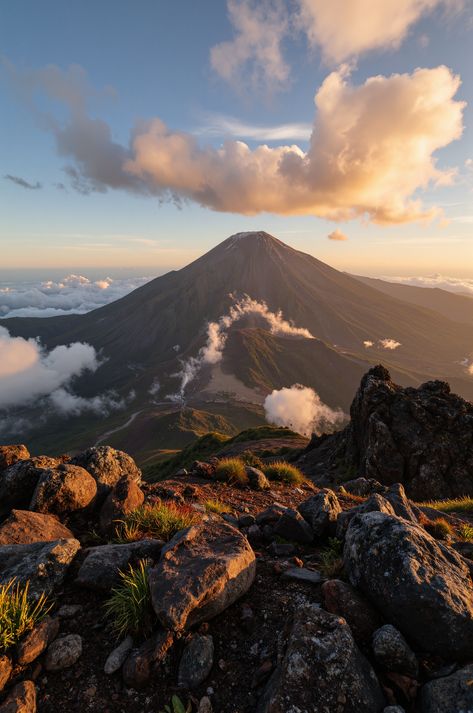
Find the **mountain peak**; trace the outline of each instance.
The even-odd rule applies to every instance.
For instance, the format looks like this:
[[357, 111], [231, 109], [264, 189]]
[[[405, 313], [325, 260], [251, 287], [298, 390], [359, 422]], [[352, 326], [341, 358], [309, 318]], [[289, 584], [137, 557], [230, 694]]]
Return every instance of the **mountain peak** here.
[[222, 242], [218, 247], [229, 249], [237, 247], [242, 248], [261, 248], [266, 249], [283, 248], [287, 250], [292, 250], [292, 248], [277, 238], [263, 230], [258, 231], [247, 231], [235, 233]]

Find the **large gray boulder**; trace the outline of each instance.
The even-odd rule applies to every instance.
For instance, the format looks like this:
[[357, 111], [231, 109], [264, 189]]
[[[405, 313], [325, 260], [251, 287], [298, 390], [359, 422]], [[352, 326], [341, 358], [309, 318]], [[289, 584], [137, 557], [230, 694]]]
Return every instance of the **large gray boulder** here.
[[223, 521], [208, 521], [189, 528], [177, 534], [163, 549], [160, 561], [155, 567], [150, 569], [149, 578], [152, 602], [156, 615], [165, 628], [175, 630], [180, 630], [211, 618], [223, 611], [247, 591], [253, 582], [256, 568], [255, 555], [247, 539], [238, 529]]
[[76, 580], [76, 584], [95, 591], [108, 592], [114, 586], [120, 583], [120, 572], [126, 571], [129, 564], [133, 564], [142, 559], [158, 560], [164, 543], [160, 540], [146, 539], [124, 544], [113, 544], [91, 547], [86, 550], [85, 558], [80, 567]]
[[403, 519], [378, 512], [372, 512], [356, 516], [351, 522], [346, 535], [344, 553], [345, 569], [352, 585], [360, 589], [372, 602], [390, 623], [396, 626], [411, 644], [420, 650], [455, 659], [464, 659], [473, 656], [473, 590], [468, 568], [456, 552], [437, 541], [420, 527]]
[[335, 528], [337, 519], [342, 510], [336, 494], [328, 488], [323, 488], [317, 494], [304, 501], [298, 506], [298, 510], [311, 527], [315, 537], [320, 537], [326, 534], [335, 534]]
[[141, 483], [141, 472], [132, 458], [124, 452], [115, 449], [109, 446], [99, 446], [90, 448], [83, 452], [75, 456], [70, 460], [71, 464], [80, 466], [89, 472], [96, 481], [99, 495], [103, 495], [109, 492], [118, 482], [123, 477], [128, 477], [138, 483]]
[[61, 462], [59, 459], [43, 456], [39, 456], [24, 460], [19, 460], [5, 469], [0, 474], [0, 517], [6, 515], [14, 508], [24, 509], [28, 508], [31, 499], [39, 478], [44, 469], [53, 468], [57, 467]]
[[40, 476], [31, 500], [30, 509], [38, 512], [65, 515], [85, 508], [92, 503], [97, 493], [97, 485], [90, 473], [83, 468], [75, 465], [61, 464], [57, 468], [44, 470]]
[[429, 682], [424, 685], [421, 691], [421, 709], [422, 713], [471, 713], [473, 710], [473, 663], [446, 677], [436, 679]]
[[75, 539], [62, 539], [51, 542], [37, 542], [32, 544], [0, 546], [0, 584], [8, 583], [12, 578], [24, 585], [29, 581], [29, 590], [32, 598], [37, 599], [43, 593], [49, 595], [62, 584], [69, 566], [80, 548], [80, 542]]
[[260, 702], [256, 713], [282, 713], [302, 711], [308, 713], [381, 713], [385, 704], [384, 696], [373, 669], [356, 645], [348, 625], [344, 619], [320, 609], [318, 605], [306, 603], [297, 609], [283, 659], [274, 672]]

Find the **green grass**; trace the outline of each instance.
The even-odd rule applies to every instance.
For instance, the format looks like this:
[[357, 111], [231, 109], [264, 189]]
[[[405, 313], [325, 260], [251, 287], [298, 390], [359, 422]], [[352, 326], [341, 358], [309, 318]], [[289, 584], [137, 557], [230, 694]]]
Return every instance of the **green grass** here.
[[462, 541], [469, 542], [473, 542], [473, 526], [465, 523], [460, 526], [457, 531], [457, 535]]
[[234, 485], [242, 487], [248, 484], [248, 478], [243, 461], [239, 458], [222, 458], [217, 464], [215, 472], [215, 479], [226, 482], [231, 485]]
[[303, 483], [306, 479], [302, 472], [296, 467], [284, 461], [278, 461], [264, 466], [263, 471], [266, 476], [269, 480], [277, 481], [297, 485]]
[[473, 512], [473, 498], [468, 496], [463, 496], [458, 498], [417, 503], [418, 506], [423, 507], [429, 507], [444, 512]]
[[153, 627], [155, 617], [151, 602], [151, 598], [148, 579], [147, 564], [146, 560], [140, 560], [136, 568], [130, 567], [127, 573], [120, 572], [121, 584], [111, 590], [111, 595], [104, 605], [106, 617], [109, 621], [109, 627], [119, 640], [128, 634], [135, 635], [146, 635], [150, 633]]
[[51, 607], [47, 605], [47, 600], [44, 594], [34, 603], [29, 597], [29, 581], [23, 586], [13, 578], [5, 584], [0, 585], [0, 654], [2, 654], [19, 641], [24, 634], [33, 629], [35, 625], [41, 621], [48, 612]]
[[231, 512], [231, 508], [227, 505], [221, 501], [217, 499], [208, 499], [204, 504], [206, 512], [210, 512], [220, 514], [227, 513]]
[[328, 578], [332, 578], [340, 576], [343, 571], [343, 542], [336, 538], [328, 538], [328, 545], [322, 549], [319, 556], [320, 560], [319, 567], [322, 574]]
[[188, 468], [194, 461], [198, 460], [205, 461], [222, 448], [230, 439], [229, 437], [217, 432], [211, 432], [202, 436], [171, 458], [164, 461], [147, 466], [143, 470], [143, 478], [149, 482], [155, 482], [174, 475], [177, 471], [183, 468]]
[[256, 441], [264, 439], [271, 439], [288, 438], [301, 439], [300, 435], [288, 428], [267, 425], [251, 428], [242, 431], [230, 440], [234, 443], [249, 441]]
[[197, 523], [201, 519], [199, 514], [189, 506], [180, 506], [172, 503], [145, 504], [134, 510], [116, 524], [116, 540], [120, 542], [128, 542], [146, 538], [153, 538], [168, 541], [179, 531]]
[[165, 705], [163, 709], [158, 712], [161, 713], [191, 713], [192, 709], [192, 704], [190, 699], [186, 705], [182, 701], [177, 695], [173, 695], [171, 699], [170, 705]]

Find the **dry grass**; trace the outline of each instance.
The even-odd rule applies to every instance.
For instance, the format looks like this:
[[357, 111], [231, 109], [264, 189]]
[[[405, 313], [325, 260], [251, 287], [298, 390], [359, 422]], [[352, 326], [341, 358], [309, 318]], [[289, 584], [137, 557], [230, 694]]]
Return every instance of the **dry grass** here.
[[218, 514], [222, 514], [231, 512], [231, 507], [221, 501], [217, 499], [210, 499], [205, 501], [204, 505], [207, 512], [217, 513]]
[[429, 507], [446, 513], [453, 512], [473, 512], [473, 498], [468, 496], [463, 496], [458, 498], [417, 503], [418, 507]]
[[116, 523], [116, 540], [120, 542], [128, 542], [148, 538], [158, 539], [168, 541], [179, 531], [199, 522], [201, 518], [199, 514], [190, 507], [177, 505], [172, 503], [161, 503], [154, 505], [149, 504], [143, 505], [126, 515], [124, 519]]
[[248, 477], [246, 473], [244, 462], [238, 458], [223, 458], [217, 464], [215, 472], [215, 479], [226, 482], [231, 485], [235, 485], [241, 487], [248, 485]]
[[341, 575], [343, 571], [343, 542], [336, 538], [328, 538], [328, 545], [322, 549], [319, 556], [320, 560], [319, 565], [319, 569], [324, 576], [328, 578], [335, 578]]
[[269, 480], [277, 481], [297, 485], [303, 483], [306, 479], [302, 472], [296, 467], [284, 461], [277, 461], [265, 466], [263, 470], [264, 473]]
[[33, 629], [35, 625], [41, 621], [51, 608], [48, 604], [44, 594], [34, 603], [29, 597], [29, 581], [24, 586], [12, 579], [5, 584], [0, 585], [0, 654], [2, 654], [19, 641], [24, 634]]
[[457, 531], [457, 535], [462, 541], [467, 542], [473, 542], [473, 526], [465, 523], [460, 526]]

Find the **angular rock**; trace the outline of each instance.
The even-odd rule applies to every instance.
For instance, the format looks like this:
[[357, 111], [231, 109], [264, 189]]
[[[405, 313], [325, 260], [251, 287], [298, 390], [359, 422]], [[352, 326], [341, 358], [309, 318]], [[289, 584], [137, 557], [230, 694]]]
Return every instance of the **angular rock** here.
[[0, 473], [0, 517], [6, 515], [14, 508], [24, 509], [28, 508], [30, 502], [38, 480], [44, 469], [52, 468], [56, 467], [62, 462], [58, 459], [42, 456], [31, 458], [27, 460], [20, 460], [10, 466]]
[[131, 512], [144, 503], [144, 495], [137, 482], [129, 478], [121, 478], [107, 497], [100, 512], [100, 527], [103, 532], [107, 533], [111, 532], [116, 521], [122, 519]]
[[253, 515], [249, 514], [242, 514], [238, 519], [238, 526], [241, 528], [246, 528], [250, 527], [256, 523], [255, 517]]
[[345, 569], [352, 585], [360, 589], [384, 616], [397, 627], [408, 640], [420, 650], [459, 660], [473, 656], [473, 610], [472, 583], [468, 569], [459, 555], [453, 550], [437, 541], [421, 528], [403, 519], [378, 512], [372, 512], [356, 516], [351, 522], [346, 536], [344, 552]]
[[304, 582], [312, 584], [319, 584], [324, 580], [320, 572], [315, 570], [311, 570], [303, 567], [293, 567], [284, 571], [282, 575], [283, 578], [295, 580]]
[[62, 539], [46, 543], [40, 542], [22, 545], [8, 545], [0, 547], [0, 583], [6, 583], [14, 578], [24, 585], [29, 581], [29, 594], [36, 600], [43, 592], [47, 595], [51, 595], [55, 589], [62, 584], [68, 568], [80, 548], [80, 542], [75, 539]]
[[279, 543], [273, 541], [270, 545], [269, 549], [272, 554], [278, 557], [288, 557], [292, 555], [296, 552], [296, 548], [294, 544], [290, 543]]
[[16, 659], [18, 663], [23, 666], [27, 665], [40, 656], [47, 647], [56, 637], [59, 631], [59, 619], [47, 616], [21, 639], [16, 648]]
[[311, 527], [301, 515], [298, 511], [290, 508], [286, 508], [283, 514], [277, 521], [274, 527], [274, 534], [285, 539], [303, 544], [307, 544], [313, 541], [314, 535]]
[[324, 599], [325, 609], [332, 613], [343, 617], [349, 625], [354, 637], [357, 642], [365, 644], [371, 641], [374, 631], [380, 627], [382, 622], [379, 615], [369, 602], [347, 583], [341, 580], [333, 579], [325, 582], [322, 586], [322, 592]]
[[136, 482], [140, 485], [141, 479], [141, 472], [134, 461], [128, 454], [110, 447], [111, 446], [100, 446], [90, 448], [83, 452], [75, 456], [70, 460], [71, 464], [81, 466], [91, 474], [96, 481], [99, 495], [103, 495], [109, 492], [118, 482], [123, 477], [128, 477]]
[[385, 704], [384, 697], [374, 672], [368, 662], [357, 647], [345, 620], [322, 610], [316, 605], [307, 603], [296, 610], [294, 620], [283, 659], [273, 674], [259, 703], [257, 713], [285, 713], [289, 711], [303, 711], [309, 713], [381, 713]]
[[332, 490], [325, 488], [320, 490], [317, 494], [304, 501], [298, 506], [298, 510], [303, 517], [311, 527], [315, 537], [320, 537], [326, 534], [335, 534], [335, 528], [337, 519], [342, 510], [336, 495]]
[[108, 656], [104, 666], [104, 674], [111, 675], [120, 669], [124, 663], [133, 647], [133, 640], [131, 636], [127, 636]]
[[383, 494], [383, 497], [391, 504], [396, 515], [414, 523], [417, 524], [418, 520], [407, 498], [403, 485], [399, 483], [392, 484]]
[[0, 655], [0, 693], [8, 682], [13, 669], [12, 660], [6, 655]]
[[394, 515], [395, 513], [391, 503], [387, 501], [384, 497], [378, 494], [373, 494], [363, 503], [348, 510], [341, 512], [337, 520], [336, 529], [336, 534], [337, 538], [342, 540], [344, 539], [350, 523], [355, 515], [370, 512], [383, 512], [387, 514]]
[[17, 684], [10, 692], [6, 700], [0, 706], [0, 713], [36, 713], [36, 689], [34, 683], [28, 679]]
[[163, 549], [160, 561], [155, 567], [150, 569], [149, 578], [152, 602], [157, 617], [166, 628], [180, 630], [211, 618], [223, 611], [247, 591], [253, 582], [256, 568], [255, 555], [247, 540], [240, 531], [222, 520], [203, 522], [177, 534]]
[[92, 503], [97, 493], [97, 485], [94, 479], [85, 469], [75, 465], [61, 464], [57, 468], [44, 470], [41, 474], [32, 497], [29, 509], [45, 513], [53, 513], [59, 515], [65, 515], [85, 508]]
[[377, 662], [388, 671], [394, 671], [416, 678], [418, 674], [418, 662], [416, 656], [400, 632], [393, 625], [387, 624], [374, 631], [372, 642], [373, 652]]
[[0, 525], [0, 545], [17, 544], [30, 544], [36, 542], [46, 542], [61, 539], [69, 539], [74, 538], [74, 534], [53, 515], [33, 512], [25, 510], [17, 510], [13, 509], [9, 517]]
[[427, 683], [422, 687], [421, 694], [421, 713], [470, 713], [473, 709], [473, 663], [448, 676], [436, 679]]
[[386, 486], [374, 479], [369, 479], [362, 477], [357, 478], [343, 483], [344, 490], [354, 495], [364, 497], [376, 493], [382, 493], [386, 490]]
[[287, 508], [279, 503], [273, 503], [269, 507], [257, 514], [256, 519], [257, 524], [261, 527], [268, 525], [274, 525], [283, 515]]
[[256, 490], [267, 490], [271, 488], [269, 481], [261, 470], [250, 466], [246, 466], [245, 470], [247, 475], [250, 488]]
[[164, 543], [159, 540], [148, 539], [124, 544], [112, 544], [93, 547], [86, 550], [86, 556], [79, 570], [76, 580], [77, 584], [86, 588], [101, 592], [108, 592], [114, 586], [120, 582], [120, 571], [125, 572], [127, 567], [140, 559], [149, 558], [156, 561], [159, 557]]
[[56, 639], [49, 647], [45, 658], [44, 665], [46, 670], [52, 672], [60, 671], [73, 665], [79, 659], [82, 654], [82, 637], [77, 634], [69, 634]]
[[26, 460], [30, 458], [30, 454], [25, 445], [4, 445], [0, 446], [0, 471], [2, 471], [20, 460]]
[[168, 631], [158, 631], [154, 636], [145, 641], [138, 649], [133, 649], [123, 665], [122, 673], [124, 682], [127, 687], [137, 689], [141, 688], [147, 685], [154, 668], [162, 662], [173, 642], [173, 635]]
[[178, 686], [188, 689], [192, 689], [197, 687], [204, 682], [211, 670], [213, 665], [214, 647], [212, 635], [195, 635], [186, 646], [180, 661], [178, 675]]

